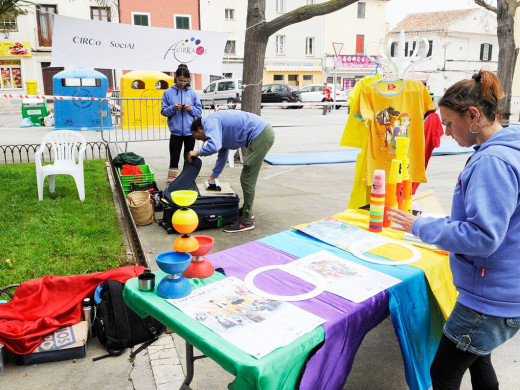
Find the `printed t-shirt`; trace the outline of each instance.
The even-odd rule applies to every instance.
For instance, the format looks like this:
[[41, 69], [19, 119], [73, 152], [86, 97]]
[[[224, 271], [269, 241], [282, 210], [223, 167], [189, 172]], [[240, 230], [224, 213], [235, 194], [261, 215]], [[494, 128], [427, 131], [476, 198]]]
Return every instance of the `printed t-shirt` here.
[[370, 187], [364, 186], [361, 182], [362, 174], [365, 169], [366, 144], [368, 139], [368, 131], [360, 116], [355, 114], [355, 107], [362, 89], [382, 77], [377, 73], [372, 76], [366, 76], [357, 82], [349, 94], [348, 98], [349, 114], [345, 128], [340, 142], [340, 146], [345, 146], [359, 148], [363, 150], [357, 155], [356, 164], [355, 176], [348, 207], [352, 209], [356, 209], [369, 203], [370, 199]]
[[405, 130], [411, 140], [408, 153], [410, 172], [410, 181], [421, 183], [426, 182], [424, 162], [424, 115], [429, 111], [435, 110], [431, 97], [423, 84], [412, 80], [400, 80], [395, 82], [383, 81], [377, 81], [366, 86], [361, 92], [354, 112], [361, 116], [368, 129], [369, 136], [366, 148], [366, 167], [361, 180], [362, 184], [368, 186], [372, 185], [373, 173], [375, 169], [384, 169], [388, 178], [389, 176], [391, 160], [395, 158], [395, 137]]

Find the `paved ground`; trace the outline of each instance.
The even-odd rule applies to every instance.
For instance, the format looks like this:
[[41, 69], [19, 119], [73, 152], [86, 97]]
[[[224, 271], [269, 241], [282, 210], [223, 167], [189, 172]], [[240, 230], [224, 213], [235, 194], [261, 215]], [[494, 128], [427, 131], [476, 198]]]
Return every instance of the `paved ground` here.
[[[215, 252], [285, 230], [298, 223], [312, 221], [344, 210], [347, 206], [354, 175], [355, 164], [337, 164], [297, 166], [264, 166], [260, 174], [255, 204], [256, 230], [229, 235], [217, 229], [204, 231], [215, 239]], [[4, 376], [0, 378], [0, 389], [70, 389], [74, 382], [100, 389], [174, 389], [179, 387], [183, 377], [181, 364], [184, 360], [184, 341], [175, 336], [165, 335], [132, 363], [124, 356], [93, 363], [90, 358], [103, 354], [103, 350], [96, 339], [89, 341], [88, 357], [74, 362], [70, 361], [18, 367], [9, 362]], [[262, 115], [275, 126], [276, 140], [271, 152], [278, 153], [330, 151], [341, 150], [338, 144], [346, 119], [346, 110], [340, 110], [332, 115], [323, 117], [319, 108], [296, 110], [264, 109]], [[400, 390], [407, 389], [399, 347], [391, 322], [387, 319], [367, 335], [359, 350], [351, 373], [344, 390]], [[428, 183], [420, 186], [420, 190], [434, 189], [439, 201], [446, 211], [450, 210], [453, 185], [467, 158], [467, 154], [451, 156], [433, 157], [428, 168]], [[21, 117], [18, 111], [2, 104], [0, 99], [0, 145], [13, 144], [38, 143], [49, 128], [17, 128]], [[502, 389], [511, 390], [520, 388], [518, 377], [520, 337], [516, 337], [493, 354]], [[162, 186], [166, 178], [168, 148], [166, 140], [129, 144], [128, 150], [143, 156], [155, 174], [158, 184]], [[195, 375], [192, 385], [193, 389], [214, 390], [226, 389], [233, 377], [208, 358], [195, 362]], [[154, 254], [170, 249], [176, 236], [167, 234], [157, 223], [139, 228], [139, 234], [146, 251], [149, 263], [155, 268]], [[221, 181], [227, 181], [239, 192], [240, 166], [224, 169]], [[202, 178], [209, 176], [214, 158], [203, 158]], [[95, 132], [82, 132], [91, 140], [100, 139], [100, 134]], [[472, 389], [466, 377], [462, 390]]]

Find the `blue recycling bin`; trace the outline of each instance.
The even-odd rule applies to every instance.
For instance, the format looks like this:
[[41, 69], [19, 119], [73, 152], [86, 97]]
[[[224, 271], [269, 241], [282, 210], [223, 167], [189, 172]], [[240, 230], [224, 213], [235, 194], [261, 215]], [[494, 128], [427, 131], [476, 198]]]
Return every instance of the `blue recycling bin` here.
[[[101, 127], [101, 120], [100, 109], [108, 114], [103, 116], [103, 129], [112, 128], [112, 122], [106, 101], [101, 103], [99, 100], [54, 100], [54, 109], [55, 129], [84, 130], [99, 130]], [[80, 68], [63, 70], [53, 76], [53, 85], [54, 95], [59, 96], [67, 96], [85, 98], [105, 98], [108, 87], [108, 80], [106, 76], [99, 72], [91, 69]]]

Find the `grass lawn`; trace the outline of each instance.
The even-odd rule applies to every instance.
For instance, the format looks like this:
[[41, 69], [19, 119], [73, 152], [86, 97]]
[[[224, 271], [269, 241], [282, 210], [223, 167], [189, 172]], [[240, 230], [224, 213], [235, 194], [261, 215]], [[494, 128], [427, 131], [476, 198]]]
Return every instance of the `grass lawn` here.
[[48, 179], [45, 180], [43, 201], [38, 202], [35, 163], [4, 165], [0, 165], [0, 287], [50, 275], [61, 276], [102, 271], [127, 264], [126, 249], [105, 168], [105, 160], [86, 160], [84, 164], [86, 198], [81, 202], [72, 176], [64, 175], [56, 175], [56, 193], [50, 193], [48, 187]]

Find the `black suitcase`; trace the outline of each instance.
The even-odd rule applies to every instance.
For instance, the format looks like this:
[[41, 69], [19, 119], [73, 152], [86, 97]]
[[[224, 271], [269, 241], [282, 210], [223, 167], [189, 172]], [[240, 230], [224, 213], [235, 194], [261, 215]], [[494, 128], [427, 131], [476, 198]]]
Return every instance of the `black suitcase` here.
[[[199, 219], [197, 230], [213, 228], [218, 228], [234, 222], [238, 220], [239, 204], [239, 196], [236, 194], [232, 196], [219, 196], [217, 191], [215, 196], [201, 196], [199, 195], [197, 199], [189, 208], [195, 211]], [[184, 166], [182, 171], [176, 179], [163, 193], [163, 197], [161, 200], [163, 207], [163, 219], [159, 220], [159, 224], [164, 227], [168, 234], [175, 233], [171, 220], [173, 215], [180, 207], [173, 202], [171, 198], [171, 193], [180, 190], [191, 190], [199, 192], [195, 181], [200, 171], [202, 163], [199, 158], [195, 158], [192, 163], [185, 161]]]

